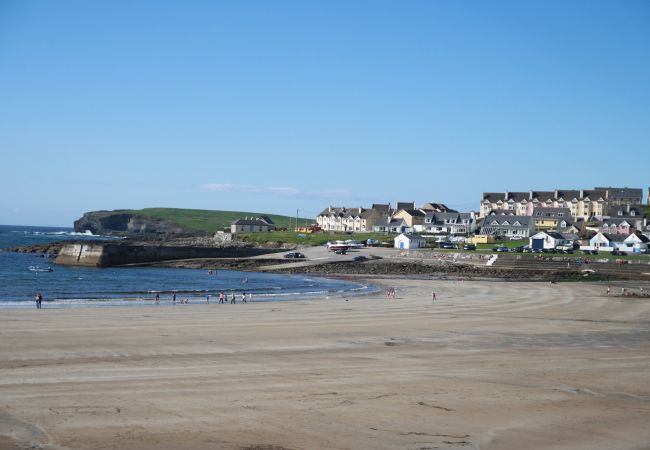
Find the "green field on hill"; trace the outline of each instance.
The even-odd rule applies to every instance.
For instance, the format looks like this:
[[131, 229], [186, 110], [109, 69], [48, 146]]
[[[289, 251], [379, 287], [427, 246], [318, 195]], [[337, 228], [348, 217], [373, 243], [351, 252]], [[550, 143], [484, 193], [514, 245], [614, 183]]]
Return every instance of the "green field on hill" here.
[[[255, 218], [264, 215], [270, 218], [278, 228], [294, 228], [297, 219], [294, 217], [256, 212], [229, 211], [211, 210], [181, 209], [173, 208], [147, 208], [138, 210], [120, 210], [101, 212], [106, 215], [123, 213], [126, 214], [131, 214], [163, 220], [183, 228], [189, 232], [206, 233], [212, 233], [225, 228], [229, 230], [231, 222], [238, 219], [249, 218]], [[311, 223], [313, 219], [299, 218], [299, 224]]]

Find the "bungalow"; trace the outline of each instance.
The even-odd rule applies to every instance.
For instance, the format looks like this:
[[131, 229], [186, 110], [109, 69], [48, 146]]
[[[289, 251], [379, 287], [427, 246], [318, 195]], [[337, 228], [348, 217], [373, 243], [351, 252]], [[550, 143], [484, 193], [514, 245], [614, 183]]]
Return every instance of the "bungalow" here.
[[426, 247], [426, 243], [425, 239], [418, 235], [409, 235], [401, 234], [394, 238], [394, 247], [402, 249], [421, 248]]
[[484, 218], [483, 225], [480, 234], [485, 235], [509, 237], [518, 237], [529, 238], [534, 231], [534, 223], [532, 217], [526, 216], [498, 214], [491, 214]]
[[639, 232], [631, 234], [623, 241], [632, 253], [647, 253], [650, 246], [650, 238]]
[[260, 217], [255, 219], [239, 219], [231, 222], [231, 233], [235, 234], [243, 232], [266, 232], [274, 230], [275, 226], [271, 220], [265, 217]]
[[537, 233], [529, 238], [529, 244], [531, 248], [536, 250], [549, 249], [554, 249], [558, 247], [573, 247], [573, 241], [565, 238], [561, 233], [551, 231], [545, 232], [542, 231]]
[[593, 250], [610, 251], [623, 247], [628, 247], [622, 243], [626, 237], [616, 234], [606, 234], [599, 232], [589, 240], [589, 247], [581, 247], [581, 249]]

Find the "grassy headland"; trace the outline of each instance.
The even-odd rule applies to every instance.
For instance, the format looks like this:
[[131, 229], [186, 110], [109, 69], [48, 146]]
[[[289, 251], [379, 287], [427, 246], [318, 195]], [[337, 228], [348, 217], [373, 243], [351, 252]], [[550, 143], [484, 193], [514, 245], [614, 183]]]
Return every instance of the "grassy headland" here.
[[[255, 218], [264, 215], [270, 218], [278, 228], [287, 228], [295, 226], [296, 218], [294, 217], [256, 212], [209, 210], [186, 209], [170, 208], [144, 208], [146, 209], [133, 210], [129, 209], [108, 211], [97, 211], [92, 213], [98, 217], [119, 214], [131, 214], [156, 219], [163, 220], [169, 223], [180, 227], [184, 229], [188, 232], [197, 233], [206, 233], [211, 234], [218, 230], [226, 228], [229, 229], [232, 221], [248, 217]], [[299, 223], [311, 222], [311, 219], [299, 218]]]

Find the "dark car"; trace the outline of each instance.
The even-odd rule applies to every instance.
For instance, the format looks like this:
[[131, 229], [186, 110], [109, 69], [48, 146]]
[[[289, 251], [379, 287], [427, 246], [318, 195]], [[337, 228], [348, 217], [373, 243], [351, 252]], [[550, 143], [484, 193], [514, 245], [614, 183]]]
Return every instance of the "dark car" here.
[[305, 258], [305, 255], [299, 252], [290, 252], [284, 255], [285, 258], [294, 259], [301, 259]]
[[449, 242], [443, 242], [439, 244], [439, 248], [446, 249], [457, 249], [457, 245]]
[[507, 252], [509, 251], [508, 247], [504, 246], [499, 246], [495, 248], [496, 253], [497, 252]]
[[524, 250], [524, 246], [519, 246], [511, 249], [512, 252], [522, 253]]
[[335, 254], [344, 255], [347, 253], [347, 250], [341, 249], [337, 249], [336, 251], [335, 249]]
[[468, 250], [472, 251], [476, 250], [476, 245], [472, 244], [465, 244], [463, 247], [464, 250]]

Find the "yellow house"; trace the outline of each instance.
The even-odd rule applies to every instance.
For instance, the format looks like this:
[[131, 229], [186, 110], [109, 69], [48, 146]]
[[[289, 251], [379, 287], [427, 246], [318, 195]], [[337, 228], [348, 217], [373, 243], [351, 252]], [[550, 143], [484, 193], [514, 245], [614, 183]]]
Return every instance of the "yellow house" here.
[[424, 223], [425, 213], [420, 210], [410, 210], [402, 209], [392, 216], [393, 219], [401, 219], [411, 228], [415, 225], [423, 225]]

